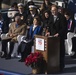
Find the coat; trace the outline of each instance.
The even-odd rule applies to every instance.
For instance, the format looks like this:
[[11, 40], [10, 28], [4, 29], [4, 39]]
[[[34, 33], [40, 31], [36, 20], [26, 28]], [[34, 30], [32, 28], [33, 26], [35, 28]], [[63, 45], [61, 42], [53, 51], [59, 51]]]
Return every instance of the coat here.
[[33, 32], [33, 26], [34, 25], [30, 26], [29, 34], [29, 38], [33, 39], [34, 37], [34, 35], [41, 35], [42, 31], [42, 27], [41, 26], [37, 26], [34, 30]]
[[65, 17], [59, 13], [58, 14], [58, 15], [55, 22], [54, 23], [54, 18], [52, 14], [50, 18], [50, 22], [49, 26], [50, 24], [49, 28], [50, 26], [49, 30], [51, 35], [55, 35], [57, 32], [59, 35], [59, 37], [64, 39], [65, 37], [66, 39], [67, 28], [66, 24], [67, 24]]
[[[36, 35], [40, 35], [42, 31], [42, 27], [41, 26], [37, 26], [34, 30], [33, 32], [33, 25], [31, 25], [30, 30], [29, 30], [27, 38], [25, 39], [27, 42], [27, 43], [23, 41], [21, 43], [18, 48], [18, 53], [21, 52], [27, 53], [27, 52], [30, 53], [32, 45], [34, 44], [34, 36]], [[26, 53], [25, 55], [27, 55]], [[24, 51], [25, 51], [25, 52], [24, 52]]]
[[15, 36], [10, 38], [13, 38], [11, 39], [17, 41], [17, 36], [20, 35], [25, 35], [27, 28], [26, 24], [18, 25], [20, 26], [16, 27], [16, 23], [14, 22], [13, 22], [10, 27], [9, 29], [8, 36], [11, 34], [15, 34]]
[[38, 16], [41, 20], [41, 16], [39, 14], [35, 14], [32, 18], [32, 15], [30, 13], [27, 18], [26, 23], [29, 27], [30, 26], [34, 23], [33, 22], [34, 17]]
[[64, 65], [65, 52], [64, 40], [65, 40], [67, 32], [67, 27], [66, 22], [67, 24], [65, 17], [59, 13], [58, 14], [55, 22], [54, 23], [54, 18], [55, 17], [51, 16], [50, 21], [50, 34], [53, 35], [57, 34], [58, 32], [60, 40], [59, 43], [60, 41], [60, 53], [59, 51], [60, 56], [59, 59], [60, 59], [59, 63], [60, 61], [59, 67], [60, 65], [60, 70], [63, 69], [65, 64]]

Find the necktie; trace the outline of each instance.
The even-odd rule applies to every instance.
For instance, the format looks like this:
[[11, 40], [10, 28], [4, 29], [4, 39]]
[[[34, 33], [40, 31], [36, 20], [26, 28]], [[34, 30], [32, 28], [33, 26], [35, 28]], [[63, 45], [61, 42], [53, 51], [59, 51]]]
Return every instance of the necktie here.
[[68, 24], [68, 30], [70, 30], [71, 29], [72, 21], [71, 19]]

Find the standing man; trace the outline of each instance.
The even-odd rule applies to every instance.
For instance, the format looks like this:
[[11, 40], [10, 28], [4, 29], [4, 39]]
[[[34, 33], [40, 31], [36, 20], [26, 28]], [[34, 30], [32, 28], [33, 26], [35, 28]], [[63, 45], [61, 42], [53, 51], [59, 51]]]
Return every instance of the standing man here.
[[50, 29], [49, 32], [46, 33], [46, 36], [49, 35], [56, 37], [60, 37], [60, 72], [63, 71], [65, 65], [64, 64], [65, 50], [64, 44], [64, 40], [66, 37], [66, 29], [67, 31], [66, 26], [66, 20], [64, 16], [59, 13], [58, 12], [58, 7], [56, 5], [52, 5], [51, 10], [51, 14], [52, 14], [50, 18], [50, 25], [49, 23], [50, 27], [49, 25]]
[[22, 3], [18, 3], [18, 9], [19, 13], [15, 14], [15, 16], [20, 16], [21, 17], [21, 21], [24, 23], [26, 23], [27, 15], [26, 10], [24, 10], [24, 4]]
[[31, 24], [33, 24], [33, 20], [35, 16], [39, 16], [40, 17], [37, 10], [37, 7], [33, 5], [30, 5], [29, 8], [30, 15], [29, 13], [26, 21], [26, 22], [29, 27]]

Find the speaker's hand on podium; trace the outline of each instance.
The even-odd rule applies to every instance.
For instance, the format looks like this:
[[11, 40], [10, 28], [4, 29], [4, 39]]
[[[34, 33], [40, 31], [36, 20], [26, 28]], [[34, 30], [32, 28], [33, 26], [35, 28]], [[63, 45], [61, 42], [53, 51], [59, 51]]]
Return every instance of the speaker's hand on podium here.
[[54, 37], [58, 37], [59, 35], [57, 32], [54, 36]]
[[48, 32], [44, 35], [46, 36], [50, 36], [50, 32]]

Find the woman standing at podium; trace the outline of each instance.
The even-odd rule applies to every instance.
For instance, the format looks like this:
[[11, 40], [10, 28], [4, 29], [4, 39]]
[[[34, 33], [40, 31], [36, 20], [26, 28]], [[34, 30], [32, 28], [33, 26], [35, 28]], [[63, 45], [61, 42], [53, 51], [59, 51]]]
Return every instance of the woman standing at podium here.
[[58, 12], [58, 7], [56, 5], [52, 5], [51, 9], [51, 13], [52, 15], [50, 17], [50, 27], [49, 25], [50, 29], [49, 32], [46, 33], [46, 36], [50, 35], [56, 37], [60, 37], [60, 71], [63, 71], [64, 67], [64, 63], [65, 51], [64, 40], [66, 37], [66, 29], [67, 31], [66, 27], [67, 29], [66, 24], [66, 20], [64, 16], [59, 13]]

